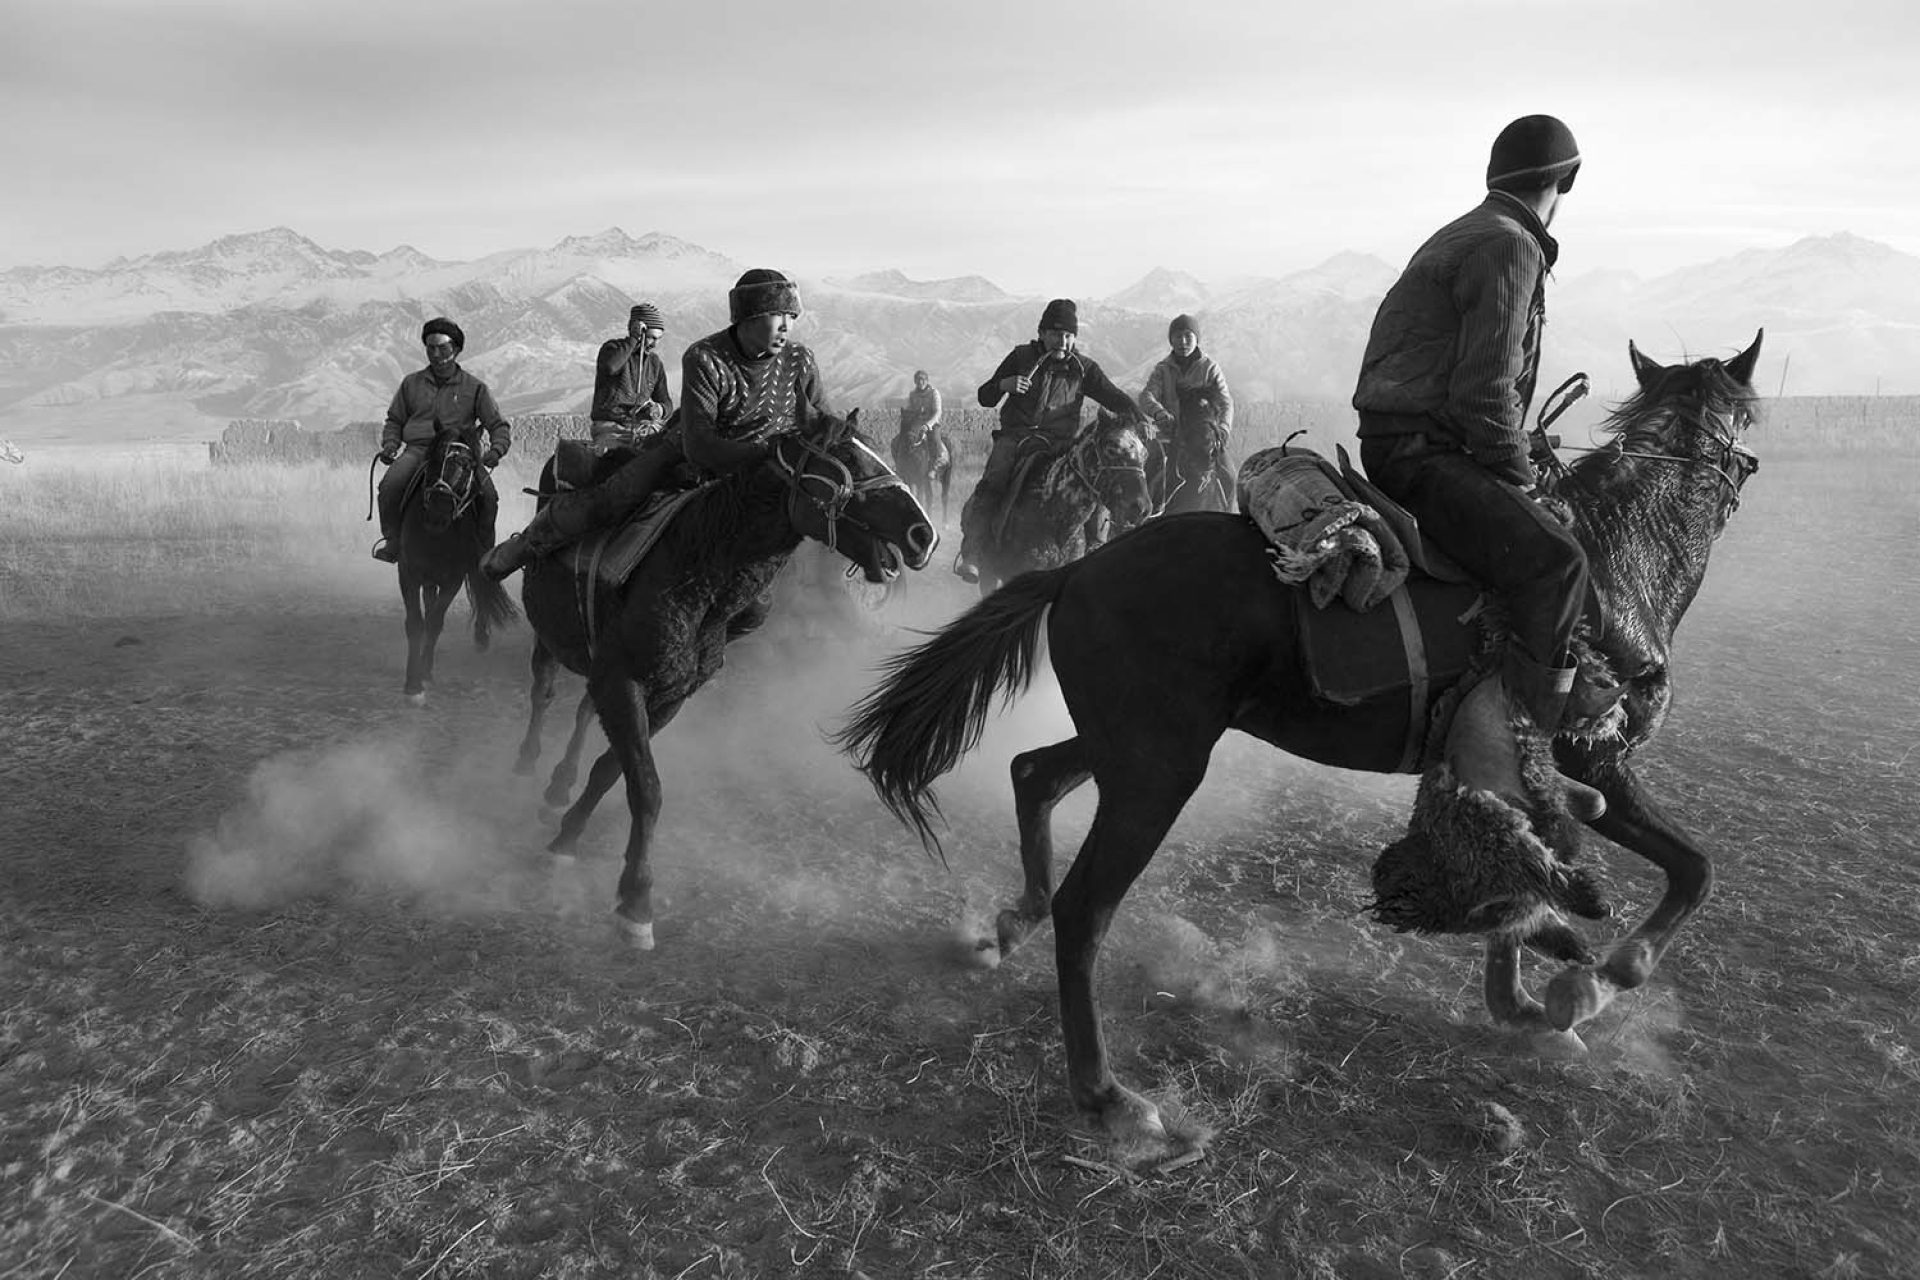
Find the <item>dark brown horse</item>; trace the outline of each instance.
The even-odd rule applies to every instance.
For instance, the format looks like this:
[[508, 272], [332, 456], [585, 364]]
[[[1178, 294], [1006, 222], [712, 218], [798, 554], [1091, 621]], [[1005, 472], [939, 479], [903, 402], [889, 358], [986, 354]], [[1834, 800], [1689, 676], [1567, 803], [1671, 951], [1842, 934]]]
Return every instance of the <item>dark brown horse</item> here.
[[1001, 520], [997, 513], [975, 512], [975, 518], [999, 526], [981, 540], [979, 587], [984, 597], [1018, 573], [1057, 566], [1079, 560], [1088, 550], [1088, 530], [1104, 510], [1115, 532], [1134, 527], [1151, 513], [1151, 499], [1146, 480], [1147, 445], [1136, 425], [1103, 412], [1081, 428], [1065, 447], [1033, 464]]
[[410, 701], [422, 705], [433, 677], [436, 648], [449, 607], [464, 584], [473, 610], [473, 637], [477, 649], [487, 649], [493, 627], [509, 624], [519, 616], [506, 589], [477, 570], [480, 558], [488, 550], [476, 506], [480, 465], [470, 444], [451, 432], [436, 436], [403, 507], [399, 536], [398, 579], [405, 608], [408, 657], [404, 691]]
[[[1296, 632], [1306, 594], [1275, 581], [1253, 523], [1239, 515], [1189, 514], [1150, 522], [1071, 566], [1019, 578], [892, 664], [883, 682], [860, 703], [840, 736], [889, 808], [931, 842], [932, 783], [976, 745], [998, 690], [1011, 696], [1032, 678], [1043, 618], [1056, 672], [1077, 736], [1020, 755], [1012, 763], [1025, 892], [996, 922], [1000, 951], [1011, 950], [1052, 913], [1071, 1098], [1125, 1140], [1164, 1141], [1157, 1108], [1116, 1081], [1108, 1061], [1093, 984], [1097, 951], [1115, 910], [1204, 776], [1214, 744], [1231, 727], [1311, 761], [1379, 773], [1396, 769], [1409, 716], [1405, 697], [1338, 706], [1311, 697]], [[1627, 685], [1625, 730], [1615, 740], [1554, 742], [1561, 769], [1603, 793], [1607, 808], [1592, 828], [1657, 865], [1667, 878], [1661, 902], [1599, 965], [1566, 968], [1549, 983], [1544, 1008], [1522, 989], [1518, 970], [1521, 936], [1491, 935], [1486, 948], [1485, 1000], [1497, 1022], [1533, 1030], [1570, 1029], [1593, 1017], [1619, 992], [1641, 986], [1712, 886], [1709, 858], [1644, 791], [1630, 760], [1660, 727], [1670, 705], [1669, 643], [1706, 572], [1709, 554], [1757, 461], [1742, 443], [1760, 337], [1738, 357], [1664, 367], [1629, 349], [1638, 389], [1608, 420], [1611, 440], [1559, 477], [1555, 493], [1569, 505], [1610, 622], [1597, 644]], [[1057, 892], [1052, 887], [1051, 811], [1062, 796], [1093, 778], [1099, 801], [1087, 838]], [[1394, 627], [1386, 609], [1367, 616]]]
[[909, 430], [907, 408], [900, 409], [899, 429], [890, 444], [894, 469], [924, 508], [932, 513], [936, 488], [938, 489], [940, 517], [943, 526], [947, 523], [954, 459], [942, 433], [935, 426], [922, 427], [917, 434]]
[[[725, 645], [762, 625], [770, 608], [772, 580], [804, 537], [819, 539], [857, 565], [871, 582], [888, 582], [903, 569], [925, 567], [938, 539], [923, 509], [857, 430], [851, 419], [823, 418], [774, 439], [769, 462], [719, 481], [689, 501], [624, 585], [585, 608], [570, 568], [553, 556], [527, 568], [521, 598], [536, 633], [534, 669], [536, 715], [551, 695], [552, 666], [556, 661], [586, 676], [589, 694], [609, 743], [548, 849], [557, 856], [570, 856], [592, 811], [616, 780], [624, 777], [631, 822], [616, 909], [632, 943], [646, 950], [653, 946], [650, 851], [662, 795], [650, 741], [721, 667]], [[550, 465], [541, 488], [551, 489]]]
[[1189, 391], [1181, 393], [1179, 413], [1169, 442], [1156, 440], [1148, 463], [1148, 475], [1156, 513], [1175, 514], [1191, 511], [1233, 511], [1235, 506], [1235, 480], [1227, 453], [1228, 430], [1223, 410], [1202, 392]]

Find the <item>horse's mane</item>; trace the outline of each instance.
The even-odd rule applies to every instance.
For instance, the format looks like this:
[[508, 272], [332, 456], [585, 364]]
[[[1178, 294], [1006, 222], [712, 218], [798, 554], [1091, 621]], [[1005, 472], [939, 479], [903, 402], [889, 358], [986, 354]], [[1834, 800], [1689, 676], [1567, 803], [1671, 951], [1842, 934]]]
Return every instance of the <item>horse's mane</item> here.
[[1618, 486], [1635, 483], [1635, 469], [1616, 467], [1621, 451], [1693, 456], [1701, 451], [1692, 436], [1710, 432], [1702, 425], [1705, 418], [1728, 416], [1757, 402], [1758, 393], [1737, 381], [1720, 359], [1709, 357], [1693, 363], [1665, 367], [1609, 413], [1597, 430], [1608, 444], [1575, 460], [1555, 493], [1578, 503], [1582, 496], [1595, 497]]
[[[778, 509], [784, 501], [784, 491], [768, 489], [773, 501], [756, 501], [755, 490], [763, 474], [763, 466], [755, 465], [725, 476], [686, 505], [662, 535], [662, 551], [672, 547], [676, 555], [687, 557], [687, 563], [696, 563], [736, 543], [759, 512]], [[840, 428], [831, 433], [834, 442], [857, 441], [872, 451], [875, 445], [858, 427], [841, 420]]]

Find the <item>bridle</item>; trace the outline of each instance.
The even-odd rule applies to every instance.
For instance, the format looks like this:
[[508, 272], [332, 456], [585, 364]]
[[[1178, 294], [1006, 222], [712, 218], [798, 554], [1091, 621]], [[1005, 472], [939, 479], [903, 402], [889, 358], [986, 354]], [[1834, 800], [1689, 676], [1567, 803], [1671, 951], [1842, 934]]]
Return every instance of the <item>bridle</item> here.
[[[788, 431], [775, 437], [770, 462], [788, 488], [789, 512], [797, 524], [803, 501], [820, 512], [826, 523], [826, 544], [830, 551], [837, 551], [838, 530], [842, 523], [872, 535], [873, 526], [847, 513], [856, 498], [884, 489], [896, 488], [913, 497], [906, 483], [856, 437], [837, 429], [830, 431], [822, 444], [801, 431]], [[881, 474], [857, 479], [845, 462], [831, 452], [831, 446], [844, 440], [867, 453], [881, 468]], [[828, 468], [826, 472], [804, 469], [809, 459], [816, 460]], [[800, 451], [799, 461], [790, 460], [786, 451], [790, 445]]]
[[[472, 503], [474, 470], [477, 464], [470, 446], [460, 439], [449, 439], [443, 447], [439, 465], [435, 476], [421, 495], [422, 509], [426, 510], [429, 497], [443, 493], [452, 505], [446, 520], [450, 526]], [[458, 467], [456, 478], [462, 482], [458, 489], [448, 475]]]
[[[1600, 446], [1563, 445], [1558, 447], [1611, 458], [1628, 458], [1710, 468], [1726, 487], [1725, 517], [1729, 518], [1739, 509], [1741, 489], [1745, 480], [1758, 470], [1758, 456], [1740, 440], [1739, 434], [1754, 421], [1751, 409], [1744, 401], [1736, 401], [1724, 425], [1696, 402], [1692, 420], [1709, 432], [1718, 447], [1718, 457], [1696, 457], [1624, 449], [1619, 442]], [[1536, 430], [1537, 445], [1551, 457], [1554, 447], [1545, 435], [1545, 428], [1553, 422], [1550, 416]], [[1553, 456], [1553, 468], [1557, 479], [1567, 474], [1567, 467]]]
[[[1101, 486], [1110, 473], [1139, 475], [1144, 486], [1146, 482], [1144, 455], [1141, 462], [1118, 462], [1105, 460], [1096, 448], [1104, 421], [1097, 418], [1080, 430], [1069, 443], [1064, 459], [1069, 472], [1098, 500], [1102, 492]], [[1089, 477], [1083, 455], [1090, 449], [1094, 449], [1094, 458], [1098, 463]], [[1114, 419], [1115, 423], [1123, 430], [1134, 433], [1138, 438], [1141, 434], [1134, 425]]]

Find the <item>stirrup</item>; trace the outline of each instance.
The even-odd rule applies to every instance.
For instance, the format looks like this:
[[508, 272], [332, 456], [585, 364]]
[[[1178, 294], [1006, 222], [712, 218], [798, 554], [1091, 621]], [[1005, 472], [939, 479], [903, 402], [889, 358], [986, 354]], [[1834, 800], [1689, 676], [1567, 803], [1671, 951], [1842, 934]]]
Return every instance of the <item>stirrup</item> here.
[[398, 558], [398, 549], [393, 540], [382, 537], [373, 547], [371, 551], [372, 558], [385, 563], [397, 564]]

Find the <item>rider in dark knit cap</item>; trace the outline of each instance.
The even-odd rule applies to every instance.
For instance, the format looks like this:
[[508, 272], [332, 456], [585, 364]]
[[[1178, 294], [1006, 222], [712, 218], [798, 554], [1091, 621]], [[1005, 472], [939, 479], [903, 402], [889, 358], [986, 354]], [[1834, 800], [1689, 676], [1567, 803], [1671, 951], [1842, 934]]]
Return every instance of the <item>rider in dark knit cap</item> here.
[[[428, 366], [404, 377], [389, 407], [381, 437], [380, 456], [388, 465], [377, 490], [382, 537], [371, 552], [377, 560], [397, 562], [401, 509], [409, 484], [424, 462], [435, 436], [442, 431], [454, 432], [470, 442], [483, 466], [475, 471], [479, 489], [474, 499], [485, 546], [492, 546], [499, 500], [489, 472], [509, 452], [512, 427], [501, 414], [486, 384], [460, 367], [458, 358], [464, 348], [464, 332], [451, 318], [434, 317], [420, 331]], [[476, 438], [481, 431], [488, 437], [483, 448]]]
[[1383, 300], [1373, 323], [1353, 400], [1366, 473], [1385, 493], [1415, 513], [1424, 534], [1482, 583], [1500, 594], [1509, 612], [1512, 636], [1499, 677], [1507, 693], [1549, 734], [1567, 721], [1590, 723], [1617, 702], [1620, 689], [1577, 682], [1569, 648], [1588, 594], [1588, 560], [1573, 533], [1536, 502], [1525, 422], [1538, 371], [1546, 278], [1560, 251], [1548, 228], [1581, 167], [1582, 157], [1568, 126], [1552, 116], [1532, 114], [1507, 124], [1492, 145], [1486, 173], [1487, 195], [1477, 207], [1440, 229], [1419, 248]]
[[626, 336], [603, 342], [597, 357], [590, 430], [593, 445], [599, 453], [620, 444], [631, 444], [659, 430], [673, 410], [673, 398], [668, 388], [664, 366], [655, 349], [665, 330], [664, 317], [654, 304], [645, 301], [631, 308]]
[[1079, 327], [1075, 301], [1055, 298], [1044, 307], [1036, 339], [1015, 347], [976, 392], [982, 407], [1000, 407], [1000, 424], [981, 476], [962, 510], [963, 544], [953, 571], [967, 581], [978, 581], [978, 566], [974, 557], [983, 525], [991, 522], [1006, 498], [1022, 442], [1034, 436], [1046, 437], [1055, 447], [1064, 447], [1078, 431], [1084, 399], [1089, 397], [1114, 414], [1133, 421], [1140, 417], [1139, 407], [1088, 357], [1075, 351]]

